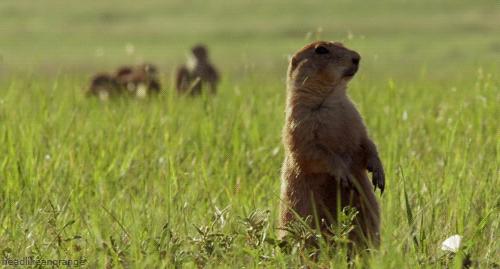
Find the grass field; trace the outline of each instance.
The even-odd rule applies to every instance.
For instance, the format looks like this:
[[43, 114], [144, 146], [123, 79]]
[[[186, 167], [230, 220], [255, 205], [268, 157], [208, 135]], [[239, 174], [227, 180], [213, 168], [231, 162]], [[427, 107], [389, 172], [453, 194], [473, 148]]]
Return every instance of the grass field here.
[[[297, 268], [303, 264], [313, 268], [345, 268], [347, 260], [342, 249], [324, 249], [316, 262], [305, 258], [307, 251], [300, 247], [300, 237], [292, 249], [281, 248], [276, 240], [282, 148], [280, 134], [284, 120], [285, 76], [288, 55], [314, 39], [340, 40], [362, 54], [361, 70], [348, 89], [378, 146], [387, 174], [386, 190], [379, 200], [382, 208], [382, 246], [368, 258], [369, 268], [459, 268], [467, 255], [475, 268], [492, 268], [500, 263], [500, 183], [499, 179], [500, 53], [500, 5], [495, 1], [396, 1], [271, 1], [261, 4], [251, 1], [105, 1], [78, 2], [63, 0], [29, 1], [1, 0], [0, 9], [0, 251], [3, 260], [35, 256], [42, 259], [86, 259], [85, 268], [170, 268], [174, 267], [241, 268]], [[92, 72], [109, 70], [119, 64], [152, 61], [160, 66], [165, 90], [158, 98], [147, 100], [120, 99], [105, 103], [85, 98], [82, 93]], [[195, 41], [208, 44], [224, 78], [217, 97], [181, 98], [169, 87], [172, 69], [184, 60], [186, 51]], [[439, 249], [442, 241], [455, 233], [463, 236], [462, 248], [455, 256]]]

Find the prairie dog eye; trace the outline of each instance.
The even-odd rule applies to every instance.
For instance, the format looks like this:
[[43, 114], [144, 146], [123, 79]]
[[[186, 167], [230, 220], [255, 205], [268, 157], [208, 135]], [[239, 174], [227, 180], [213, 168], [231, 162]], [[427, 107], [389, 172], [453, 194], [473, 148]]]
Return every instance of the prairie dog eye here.
[[315, 53], [318, 54], [328, 54], [329, 52], [330, 51], [326, 48], [322, 46], [319, 46], [315, 48]]

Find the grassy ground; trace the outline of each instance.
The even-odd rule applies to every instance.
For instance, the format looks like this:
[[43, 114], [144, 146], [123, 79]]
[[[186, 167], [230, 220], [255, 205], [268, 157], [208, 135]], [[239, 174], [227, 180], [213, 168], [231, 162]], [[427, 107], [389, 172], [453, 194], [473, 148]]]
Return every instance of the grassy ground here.
[[[499, 137], [498, 122], [500, 95], [500, 6], [494, 1], [324, 1], [315, 3], [292, 1], [273, 1], [263, 6], [251, 1], [157, 1], [141, 2], [107, 1], [69, 3], [63, 0], [29, 1], [3, 0], [0, 4], [0, 250], [3, 258], [21, 258], [34, 255], [46, 259], [86, 258], [88, 268], [101, 268], [105, 265], [128, 268], [187, 267], [205, 266], [210, 268], [297, 267], [302, 264], [318, 267], [344, 268], [346, 261], [341, 249], [332, 249], [338, 254], [322, 255], [317, 262], [308, 261], [300, 244], [288, 251], [275, 242], [279, 197], [279, 170], [283, 155], [280, 136], [284, 113], [284, 75], [288, 55], [316, 37], [341, 40], [362, 54], [362, 69], [348, 90], [364, 116], [372, 136], [377, 143], [387, 172], [387, 189], [380, 199], [383, 215], [382, 246], [369, 260], [370, 268], [441, 268], [446, 264], [457, 269], [464, 256], [469, 255], [477, 269], [500, 263], [499, 228]], [[121, 99], [106, 103], [83, 98], [82, 91], [91, 72], [113, 68], [117, 64], [147, 60], [157, 63], [163, 70], [164, 85], [168, 85], [173, 65], [184, 61], [184, 53], [191, 44], [200, 41], [207, 42], [225, 77], [216, 97], [180, 98], [168, 87], [157, 99], [137, 100]], [[463, 235], [463, 248], [454, 259], [439, 249], [441, 241], [454, 234]], [[126, 44], [134, 46], [134, 53], [126, 54]]]

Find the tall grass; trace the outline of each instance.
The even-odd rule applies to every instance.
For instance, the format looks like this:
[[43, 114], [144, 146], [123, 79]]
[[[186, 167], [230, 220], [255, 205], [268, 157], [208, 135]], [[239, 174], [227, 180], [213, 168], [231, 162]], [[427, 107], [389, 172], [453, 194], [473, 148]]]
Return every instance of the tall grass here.
[[[348, 91], [366, 120], [370, 134], [377, 144], [387, 173], [387, 189], [379, 199], [382, 210], [382, 246], [364, 260], [353, 258], [356, 267], [383, 268], [458, 268], [465, 263], [481, 269], [499, 265], [499, 162], [500, 69], [499, 10], [497, 1], [357, 1], [269, 1], [263, 6], [250, 1], [83, 1], [76, 3], [60, 0], [34, 1], [1, 0], [0, 5], [0, 211], [0, 258], [35, 256], [46, 259], [86, 258], [88, 268], [116, 267], [133, 268], [181, 267], [236, 268], [293, 268], [305, 265], [314, 268], [344, 268], [348, 264], [341, 231], [333, 247], [321, 242], [319, 254], [302, 246], [305, 240], [319, 236], [314, 230], [298, 225], [294, 237], [285, 242], [277, 241], [280, 168], [283, 156], [280, 134], [284, 119], [284, 76], [288, 55], [313, 39], [339, 40], [362, 54], [361, 69]], [[159, 65], [165, 90], [156, 98], [146, 100], [120, 99], [105, 103], [83, 97], [89, 73], [147, 60]], [[184, 52], [195, 42], [206, 42], [224, 78], [218, 95], [195, 98], [178, 97], [170, 87], [172, 69], [185, 58]], [[455, 233], [464, 236], [460, 251], [454, 255], [439, 249], [442, 241]]]
[[[53, 82], [35, 79], [15, 80], [4, 86], [0, 96], [0, 175], [1, 179], [0, 250], [6, 257], [21, 257], [35, 255], [46, 258], [85, 257], [92, 268], [112, 263], [116, 266], [145, 267], [161, 264], [168, 265], [223, 267], [293, 267], [303, 263], [316, 266], [297, 252], [287, 253], [276, 240], [279, 193], [279, 170], [283, 155], [280, 138], [284, 106], [284, 87], [280, 81], [262, 83], [252, 78], [237, 87], [226, 82], [216, 97], [180, 98], [170, 91], [163, 92], [158, 99], [142, 100], [119, 99], [106, 103], [84, 98], [79, 87], [81, 79], [61, 76]], [[387, 191], [380, 199], [383, 214], [382, 247], [371, 259], [371, 268], [414, 268], [420, 266], [440, 267], [445, 253], [439, 250], [440, 242], [453, 233], [464, 235], [464, 252], [481, 267], [498, 262], [498, 185], [498, 127], [496, 121], [499, 100], [498, 77], [491, 75], [494, 70], [482, 70], [463, 85], [440, 85], [425, 81], [403, 86], [396, 80], [375, 83], [360, 79], [354, 83], [349, 91], [358, 105], [379, 148], [387, 173]], [[341, 256], [322, 256], [317, 266], [332, 266], [348, 262]]]

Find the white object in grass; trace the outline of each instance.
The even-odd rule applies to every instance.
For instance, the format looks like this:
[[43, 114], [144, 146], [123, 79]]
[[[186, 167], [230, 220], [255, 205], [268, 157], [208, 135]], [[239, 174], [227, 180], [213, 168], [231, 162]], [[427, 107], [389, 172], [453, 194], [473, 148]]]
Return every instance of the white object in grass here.
[[403, 121], [407, 121], [408, 117], [408, 112], [405, 110], [402, 115], [402, 119]]
[[137, 88], [136, 97], [137, 95], [137, 97], [142, 99], [147, 97], [147, 92], [148, 90], [146, 85], [142, 84], [140, 84]]
[[99, 90], [98, 95], [100, 100], [103, 101], [107, 101], [109, 98], [109, 93], [106, 91], [102, 91], [104, 90], [100, 91]]
[[442, 242], [441, 246], [441, 250], [447, 251], [455, 253], [459, 250], [461, 243], [462, 237], [459, 235], [452, 235], [444, 241]]

